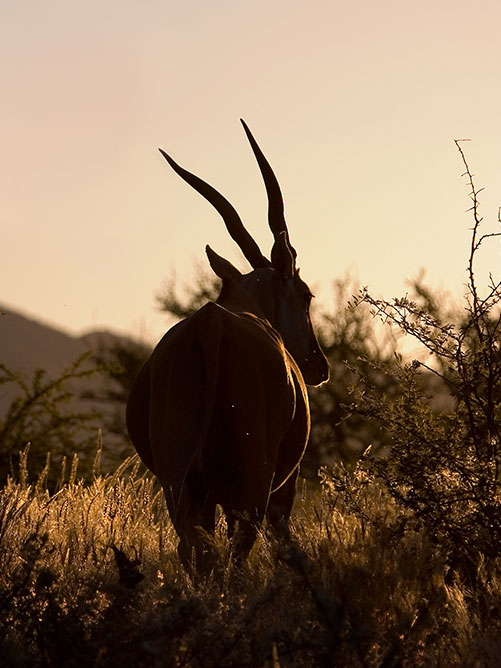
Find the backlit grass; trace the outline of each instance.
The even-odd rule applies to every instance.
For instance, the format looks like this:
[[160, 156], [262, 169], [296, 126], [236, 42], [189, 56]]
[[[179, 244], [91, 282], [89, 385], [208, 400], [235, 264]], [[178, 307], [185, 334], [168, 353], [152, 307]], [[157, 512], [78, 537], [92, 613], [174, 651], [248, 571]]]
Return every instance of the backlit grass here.
[[465, 581], [447, 567], [438, 547], [421, 531], [414, 530], [379, 483], [368, 485], [354, 475], [348, 504], [346, 495], [327, 482], [321, 491], [300, 490], [292, 524], [293, 542], [278, 545], [264, 527], [246, 565], [238, 570], [233, 565], [222, 519], [214, 538], [223, 564], [221, 572], [204, 582], [192, 582], [177, 559], [177, 538], [154, 480], [138, 474], [138, 460], [132, 457], [112, 475], [98, 475], [87, 486], [76, 479], [75, 470], [51, 495], [40, 481], [29, 485], [22, 474], [19, 481], [10, 480], [0, 493], [0, 666], [217, 666], [498, 666], [501, 655], [500, 624], [501, 578], [495, 564], [479, 561], [475, 584]]

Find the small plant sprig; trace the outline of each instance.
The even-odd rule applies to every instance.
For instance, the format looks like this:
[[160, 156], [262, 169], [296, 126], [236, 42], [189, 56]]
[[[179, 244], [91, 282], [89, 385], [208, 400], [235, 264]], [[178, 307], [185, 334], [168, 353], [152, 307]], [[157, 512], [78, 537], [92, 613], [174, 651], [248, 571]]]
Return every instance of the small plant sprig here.
[[45, 468], [47, 452], [51, 451], [53, 455], [59, 456], [73, 450], [77, 441], [84, 441], [92, 451], [96, 430], [95, 422], [99, 415], [98, 410], [72, 404], [80, 383], [96, 375], [99, 370], [96, 365], [90, 362], [91, 352], [80, 356], [58, 376], [50, 377], [41, 369], [36, 370], [30, 380], [0, 363], [0, 385], [14, 386], [14, 397], [5, 415], [0, 421], [0, 479], [5, 479], [7, 475], [14, 476], [14, 462], [19, 452], [23, 450], [28, 442], [31, 443], [30, 454], [30, 471], [37, 476]]

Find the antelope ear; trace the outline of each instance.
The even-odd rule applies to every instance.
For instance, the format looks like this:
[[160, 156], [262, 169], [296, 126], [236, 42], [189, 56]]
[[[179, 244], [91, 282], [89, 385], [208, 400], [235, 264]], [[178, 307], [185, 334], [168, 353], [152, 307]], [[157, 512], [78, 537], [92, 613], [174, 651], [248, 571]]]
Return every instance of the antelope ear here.
[[212, 250], [208, 244], [205, 248], [211, 267], [217, 276], [222, 279], [227, 278], [232, 278], [238, 282], [242, 275], [240, 271], [235, 266]]
[[289, 244], [286, 231], [282, 231], [277, 237], [273, 246], [271, 253], [271, 259], [273, 267], [278, 271], [283, 278], [288, 279], [293, 277], [295, 273], [295, 257], [292, 249]]

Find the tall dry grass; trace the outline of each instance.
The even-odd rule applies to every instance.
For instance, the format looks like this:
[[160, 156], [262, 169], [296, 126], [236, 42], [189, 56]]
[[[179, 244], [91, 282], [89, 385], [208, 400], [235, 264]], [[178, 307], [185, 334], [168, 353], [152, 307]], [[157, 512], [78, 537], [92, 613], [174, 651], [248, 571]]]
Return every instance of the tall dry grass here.
[[0, 665], [9, 666], [208, 666], [498, 666], [501, 655], [500, 612], [501, 577], [498, 569], [479, 560], [475, 590], [450, 569], [425, 533], [409, 529], [404, 515], [380, 484], [366, 485], [360, 476], [354, 476], [343, 491], [326, 475], [322, 490], [304, 490], [298, 497], [292, 525], [292, 543], [280, 545], [263, 529], [247, 563], [239, 570], [232, 565], [231, 545], [225, 537], [223, 519], [214, 538], [224, 568], [205, 582], [192, 582], [177, 559], [177, 539], [155, 481], [139, 473], [138, 459], [129, 459], [111, 475], [101, 476], [96, 465], [94, 479], [89, 485], [77, 480], [75, 465], [65, 479], [61, 474], [58, 492], [48, 493], [42, 475], [37, 483], [27, 484], [25, 457], [18, 480], [10, 480], [0, 493]]

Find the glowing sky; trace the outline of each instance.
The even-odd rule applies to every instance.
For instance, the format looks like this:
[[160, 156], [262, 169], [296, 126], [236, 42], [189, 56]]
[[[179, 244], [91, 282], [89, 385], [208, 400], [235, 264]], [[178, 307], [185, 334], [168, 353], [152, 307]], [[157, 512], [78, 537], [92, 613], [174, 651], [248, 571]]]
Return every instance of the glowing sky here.
[[[482, 211], [492, 232], [501, 200], [501, 58], [499, 48], [501, 5], [497, 0], [362, 1], [346, 3], [314, 0], [192, 1], [149, 0], [49, 0], [45, 2], [18, 0], [0, 5], [1, 131], [0, 189], [1, 213], [0, 302], [76, 332], [101, 325], [158, 337], [166, 319], [155, 311], [154, 295], [174, 267], [179, 278], [190, 278], [196, 258], [203, 260], [206, 243], [244, 269], [245, 264], [213, 208], [174, 174], [156, 150], [161, 145], [181, 164], [216, 186], [234, 205], [266, 253], [271, 239], [266, 223], [266, 202], [262, 180], [238, 119], [245, 118], [276, 171], [284, 193], [288, 222], [303, 274], [326, 304], [331, 297], [330, 283], [349, 269], [366, 285], [390, 298], [406, 291], [404, 282], [425, 266], [430, 283], [462, 294], [469, 239], [468, 195], [454, 138], [472, 138], [464, 147], [482, 193]], [[479, 270], [499, 273], [499, 243], [495, 240], [482, 255]]]

